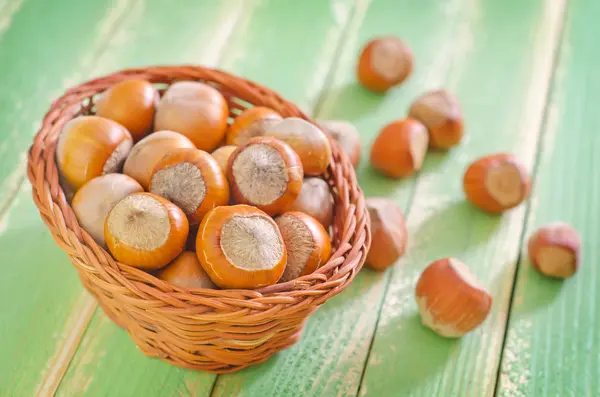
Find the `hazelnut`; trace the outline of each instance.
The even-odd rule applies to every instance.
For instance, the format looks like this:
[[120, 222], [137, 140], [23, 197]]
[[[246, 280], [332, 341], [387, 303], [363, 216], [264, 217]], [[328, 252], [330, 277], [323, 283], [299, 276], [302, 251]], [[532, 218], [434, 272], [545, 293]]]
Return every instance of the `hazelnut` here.
[[129, 131], [136, 142], [152, 131], [155, 110], [159, 99], [158, 93], [151, 83], [145, 80], [132, 79], [118, 83], [100, 95], [96, 103], [96, 115], [113, 120], [121, 124]]
[[454, 258], [445, 258], [436, 261], [429, 265], [420, 276], [416, 288], [416, 299], [422, 322], [426, 326], [442, 336], [450, 338], [460, 337], [478, 327], [487, 317], [491, 309], [492, 297], [471, 272], [466, 265]]
[[123, 173], [133, 178], [139, 182], [145, 190], [149, 189], [152, 174], [159, 161], [167, 154], [177, 149], [186, 148], [195, 148], [194, 144], [184, 136], [178, 133], [171, 131], [160, 131], [151, 134], [144, 138], [134, 145], [123, 167]]
[[217, 207], [208, 212], [200, 224], [196, 244], [196, 251], [199, 261], [214, 283], [222, 288], [243, 288], [253, 289], [273, 284], [277, 282], [283, 274], [287, 260], [286, 249], [280, 232], [275, 222], [265, 213], [257, 208], [245, 205]]
[[229, 114], [228, 104], [222, 94], [216, 89], [204, 83], [187, 81], [173, 83], [164, 94], [158, 106], [155, 118], [155, 130], [169, 130], [178, 132], [190, 139], [198, 149], [210, 152], [216, 149], [225, 136]]
[[247, 143], [249, 139], [258, 136], [263, 136], [266, 125], [275, 121], [281, 120], [282, 118], [280, 114], [269, 108], [263, 107], [254, 107], [244, 111], [240, 115], [235, 118], [226, 135], [226, 144], [239, 146]]
[[297, 211], [305, 213], [317, 219], [327, 231], [331, 225], [333, 220], [333, 212], [334, 200], [327, 182], [317, 177], [308, 177], [304, 179], [300, 193], [295, 202], [289, 207], [289, 211]]
[[525, 168], [513, 155], [501, 153], [482, 157], [471, 164], [467, 169], [463, 179], [463, 186], [467, 200], [482, 210], [489, 213], [499, 213], [515, 207], [526, 199], [530, 190], [530, 180]]
[[119, 172], [133, 145], [133, 141], [129, 132], [121, 125], [111, 120], [96, 116], [81, 116], [68, 122], [59, 137], [56, 154], [58, 167], [65, 180], [76, 190], [88, 181], [98, 176], [111, 173]]
[[558, 222], [546, 225], [540, 228], [530, 237], [528, 245], [528, 251], [531, 262], [535, 269], [547, 276], [555, 278], [564, 279], [573, 276], [579, 267], [581, 242], [577, 230], [567, 224]]
[[225, 145], [227, 146], [222, 146], [217, 149], [211, 153], [212, 157], [216, 160], [219, 165], [225, 174], [227, 170], [227, 163], [232, 153], [237, 149], [237, 145]]
[[373, 167], [389, 177], [398, 178], [408, 176], [419, 170], [422, 165], [427, 151], [428, 143], [428, 136], [426, 128], [419, 121], [408, 119], [393, 122], [385, 126], [376, 138], [372, 146], [370, 159]]
[[287, 212], [274, 219], [281, 233], [287, 252], [287, 264], [284, 273], [278, 282], [287, 282], [302, 276], [310, 274], [327, 262], [331, 255], [331, 242], [326, 231], [318, 221], [310, 216], [300, 212]]
[[371, 224], [372, 242], [365, 263], [374, 270], [384, 270], [395, 263], [405, 252], [407, 240], [407, 231], [402, 210], [393, 202], [387, 199], [374, 197], [366, 199], [366, 205], [369, 212]]
[[208, 289], [216, 289], [217, 287], [212, 281], [201, 265], [195, 252], [187, 251], [183, 251], [177, 258], [164, 268], [160, 270], [157, 276], [160, 279], [182, 288], [191, 289], [207, 288]]
[[330, 163], [332, 154], [329, 140], [325, 134], [320, 128], [309, 122], [303, 119], [295, 117], [290, 117], [281, 120], [267, 123], [264, 127], [264, 135], [274, 137], [288, 144], [298, 155], [302, 163], [303, 168], [305, 175], [319, 175], [324, 173], [327, 169]]
[[227, 205], [229, 201], [229, 188], [226, 178], [216, 160], [209, 154], [203, 151], [195, 149], [178, 149], [166, 155], [162, 159], [156, 166], [151, 178], [150, 191], [167, 199], [182, 209], [188, 218], [189, 224], [197, 224], [208, 211], [216, 206]]
[[90, 180], [81, 187], [73, 197], [72, 208], [82, 228], [101, 246], [106, 247], [104, 235], [104, 226], [107, 215], [116, 203], [130, 194], [144, 191], [139, 183], [126, 175], [113, 173], [100, 176]]
[[392, 36], [388, 36], [375, 39], [369, 42], [363, 49], [360, 55], [358, 63], [357, 74], [358, 79], [361, 84], [372, 91], [383, 92], [401, 83], [409, 76], [412, 71], [413, 65], [413, 55], [411, 50], [403, 41], [396, 37]]
[[342, 150], [348, 155], [351, 162], [355, 168], [360, 163], [361, 150], [361, 140], [358, 131], [354, 125], [349, 122], [341, 120], [329, 120], [321, 122], [321, 124], [330, 135], [334, 139], [338, 142]]
[[116, 260], [122, 263], [143, 269], [152, 270], [162, 268], [175, 258], [183, 251], [189, 231], [189, 225], [186, 217], [181, 209], [162, 197], [149, 193], [133, 193], [118, 202], [109, 213], [105, 223], [105, 239], [110, 252]]
[[420, 121], [428, 129], [429, 135], [429, 143], [430, 147], [438, 149], [448, 149], [456, 145], [461, 141], [463, 134], [463, 120], [460, 107], [457, 99], [445, 90], [442, 89], [426, 93], [417, 99], [410, 107], [408, 117]]
[[287, 144], [272, 137], [254, 137], [246, 144], [239, 147], [229, 158], [227, 176], [229, 181], [233, 198], [236, 203], [253, 205], [272, 216], [285, 211], [294, 203], [300, 192], [302, 185], [303, 172], [301, 162], [297, 155]]

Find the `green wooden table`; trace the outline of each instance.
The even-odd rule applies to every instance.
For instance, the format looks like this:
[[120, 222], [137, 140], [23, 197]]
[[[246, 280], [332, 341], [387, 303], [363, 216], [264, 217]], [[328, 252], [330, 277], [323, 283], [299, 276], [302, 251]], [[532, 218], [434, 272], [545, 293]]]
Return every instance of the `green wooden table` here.
[[[598, 238], [600, 234], [600, 130], [600, 2], [596, 0], [273, 0], [0, 0], [0, 265], [0, 396], [58, 395], [63, 396], [470, 396], [600, 396], [600, 282]], [[388, 196], [406, 210], [410, 238], [408, 254], [384, 274], [365, 269], [344, 292], [326, 304], [310, 319], [300, 343], [260, 365], [232, 374], [218, 376], [181, 369], [142, 355], [125, 332], [112, 323], [83, 289], [71, 264], [47, 231], [31, 199], [31, 187], [25, 179], [26, 151], [50, 101], [71, 85], [128, 66], [189, 63], [216, 66], [270, 86], [319, 119], [338, 118], [353, 121], [361, 131], [365, 154], [357, 173], [367, 196]], [[460, 98], [466, 118], [466, 140], [449, 154], [431, 153], [417, 177], [392, 182], [368, 168], [369, 146], [381, 125], [404, 116], [409, 103], [423, 91], [440, 87], [448, 88]], [[452, 255], [467, 263], [494, 295], [493, 312], [481, 328], [459, 340], [445, 340], [420, 325], [413, 294], [416, 278], [430, 261]], [[531, 200], [500, 217], [487, 216], [465, 203], [460, 183], [465, 167], [479, 155], [506, 150], [517, 154], [535, 177]], [[417, 70], [405, 84], [383, 96], [370, 93], [355, 83], [355, 61], [362, 44], [379, 34], [399, 34], [414, 50]], [[579, 229], [584, 243], [584, 262], [575, 277], [562, 283], [543, 278], [532, 269], [525, 255], [527, 238], [538, 225], [557, 220], [569, 222]]]

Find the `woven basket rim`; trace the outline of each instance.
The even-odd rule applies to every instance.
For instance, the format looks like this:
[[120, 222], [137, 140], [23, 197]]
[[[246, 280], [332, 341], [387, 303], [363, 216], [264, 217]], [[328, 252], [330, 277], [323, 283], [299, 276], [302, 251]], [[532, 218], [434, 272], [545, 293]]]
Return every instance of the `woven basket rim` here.
[[[125, 69], [86, 81], [69, 89], [51, 104], [29, 150], [27, 174], [32, 186], [33, 199], [42, 217], [59, 246], [68, 253], [79, 272], [91, 272], [112, 283], [134, 289], [142, 296], [157, 297], [172, 302], [173, 309], [188, 310], [190, 306], [201, 305], [226, 312], [244, 305], [241, 301], [245, 301], [249, 310], [260, 310], [263, 304], [300, 304], [298, 298], [311, 296], [318, 297], [315, 303], [320, 304], [343, 289], [361, 269], [370, 245], [371, 238], [368, 213], [366, 209], [364, 196], [357, 182], [352, 164], [336, 142], [330, 138], [333, 153], [326, 179], [332, 187], [342, 191], [336, 196], [334, 220], [334, 232], [335, 249], [329, 261], [313, 273], [288, 282], [269, 286], [254, 290], [236, 289], [188, 289], [175, 286], [137, 268], [117, 262], [81, 228], [61, 186], [54, 158], [57, 138], [62, 126], [80, 111], [89, 110], [93, 105], [84, 103], [91, 93], [98, 94], [118, 82], [127, 79], [139, 78], [148, 80], [155, 84], [171, 84], [176, 81], [193, 80], [206, 82], [219, 88], [228, 100], [234, 97], [255, 105], [254, 97], [261, 97], [260, 105], [265, 106], [283, 103], [290, 108], [293, 115], [319, 125], [294, 105], [269, 88], [218, 69], [194, 65], [167, 65]], [[252, 93], [242, 96], [236, 87], [242, 87]]]

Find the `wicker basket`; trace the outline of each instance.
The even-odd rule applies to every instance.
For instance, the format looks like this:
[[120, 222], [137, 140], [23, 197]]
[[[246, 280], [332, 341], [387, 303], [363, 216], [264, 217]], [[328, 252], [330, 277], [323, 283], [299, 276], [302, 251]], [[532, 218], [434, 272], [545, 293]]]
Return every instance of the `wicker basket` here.
[[334, 142], [332, 163], [326, 176], [334, 194], [336, 207], [332, 242], [335, 251], [328, 263], [311, 274], [286, 283], [273, 285], [257, 290], [189, 290], [175, 287], [143, 271], [117, 262], [80, 227], [60, 184], [55, 159], [57, 139], [65, 123], [77, 115], [93, 113], [94, 96], [120, 81], [131, 78], [143, 78], [155, 83], [161, 92], [170, 84], [179, 80], [193, 80], [207, 82], [221, 91], [228, 101], [232, 118], [249, 106], [260, 105], [273, 108], [284, 116], [295, 116], [311, 120], [295, 106], [267, 88], [221, 71], [195, 66], [155, 67], [125, 70], [87, 82], [71, 89], [53, 103], [29, 151], [28, 176], [32, 186], [33, 198], [45, 223], [58, 244], [70, 257], [84, 286], [96, 299], [106, 314], [129, 333], [144, 354], [162, 359], [178, 366], [215, 372], [230, 372], [264, 361], [273, 354], [296, 343], [308, 316], [327, 300], [344, 289], [361, 268], [370, 244], [369, 222], [362, 192], [356, 181], [354, 170], [349, 160]]

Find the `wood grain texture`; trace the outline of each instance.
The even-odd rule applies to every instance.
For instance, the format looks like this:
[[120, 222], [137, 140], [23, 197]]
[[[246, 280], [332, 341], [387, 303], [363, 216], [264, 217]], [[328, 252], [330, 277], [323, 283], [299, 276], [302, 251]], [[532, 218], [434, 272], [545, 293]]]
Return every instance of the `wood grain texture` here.
[[[553, 90], [545, 123], [537, 176], [524, 239], [501, 369], [498, 397], [537, 396], [591, 397], [600, 395], [600, 305], [600, 274], [598, 267], [600, 252], [597, 241], [600, 234], [600, 209], [597, 204], [600, 199], [598, 161], [597, 153], [600, 148], [600, 137], [595, 133], [600, 125], [600, 115], [597, 110], [600, 99], [600, 74], [597, 65], [598, 57], [596, 36], [589, 31], [596, 24], [595, 18], [600, 12], [600, 3], [588, 0], [573, 0], [570, 4]], [[533, 269], [527, 257], [527, 239], [540, 226], [553, 221], [563, 221], [571, 224], [579, 230], [583, 243], [583, 260], [580, 270], [572, 279], [561, 281], [545, 278]]]
[[[100, 51], [112, 29], [129, 9], [131, 2], [123, 1], [89, 4], [76, 1], [61, 0], [54, 2], [24, 0], [4, 2], [0, 16], [0, 120], [2, 139], [0, 145], [0, 167], [1, 261], [6, 267], [0, 280], [0, 310], [2, 314], [0, 333], [3, 348], [0, 360], [0, 395], [7, 396], [33, 395], [36, 389], [51, 385], [55, 375], [48, 363], [61, 359], [60, 351], [71, 348], [78, 338], [69, 330], [78, 320], [85, 301], [77, 276], [70, 268], [67, 257], [57, 248], [43, 224], [31, 199], [30, 185], [22, 185], [25, 168], [25, 151], [29, 145], [36, 127], [51, 98], [62, 90], [62, 79], [76, 70], [80, 59], [86, 56], [92, 57]], [[42, 381], [46, 376], [50, 384]], [[71, 21], [65, 28], [65, 20]], [[45, 65], [42, 73], [39, 65]]]
[[[408, 219], [409, 237], [408, 255], [394, 267], [361, 388], [361, 396], [488, 396], [493, 395], [524, 215], [524, 205], [501, 216], [488, 216], [465, 202], [462, 190], [462, 175], [469, 163], [484, 154], [502, 151], [514, 152], [530, 170], [535, 156], [537, 141], [563, 15], [564, 2], [551, 0], [529, 2], [472, 0], [462, 16], [462, 33], [456, 45], [463, 49], [448, 61], [451, 65], [444, 86], [457, 95], [462, 104], [466, 123], [466, 136], [461, 145], [448, 153], [431, 153], [418, 181]], [[444, 339], [421, 325], [414, 299], [414, 286], [421, 271], [431, 262], [441, 257], [456, 257], [465, 262], [489, 289], [494, 298], [493, 311], [481, 328], [459, 340]]]
[[[462, 32], [458, 19], [469, 4], [459, 1], [451, 1], [444, 4], [434, 1], [419, 2], [390, 0], [359, 1], [345, 36], [346, 40], [341, 51], [328, 88], [323, 94], [314, 112], [318, 119], [340, 118], [352, 121], [360, 130], [363, 147], [363, 158], [358, 170], [359, 181], [368, 196], [385, 196], [395, 201], [404, 209], [409, 203], [415, 178], [395, 181], [382, 177], [369, 166], [368, 156], [371, 143], [381, 127], [390, 121], [404, 117], [412, 99], [425, 90], [436, 87], [442, 83], [450, 68], [449, 59], [463, 50], [455, 45]], [[301, 341], [295, 346], [279, 354], [264, 364], [233, 374], [219, 376], [212, 396], [277, 396], [286, 395], [353, 396], [357, 393], [370, 344], [375, 328], [389, 273], [375, 273], [365, 268], [346, 290], [319, 309], [308, 322]], [[405, 39], [414, 51], [417, 65], [414, 73], [405, 84], [383, 95], [371, 93], [357, 84], [355, 74], [355, 64], [361, 48], [369, 39], [382, 34], [395, 34]]]
[[29, 396], [42, 386], [42, 379], [53, 374], [47, 364], [60, 354], [59, 350], [69, 346], [78, 339], [70, 333], [70, 328], [76, 325], [79, 316], [72, 316], [72, 312], [81, 313], [80, 300], [82, 292], [79, 280], [75, 272], [68, 269], [69, 263], [66, 255], [56, 248], [47, 230], [43, 227], [38, 213], [30, 197], [30, 185], [26, 185], [13, 202], [9, 212], [0, 221], [0, 250], [5, 268], [0, 279], [0, 310], [2, 317], [0, 324], [0, 340], [2, 340], [2, 354], [0, 358], [0, 396]]
[[[287, 5], [275, 0], [254, 2], [244, 2], [244, 7], [238, 6], [240, 19], [231, 25], [235, 28], [218, 55], [208, 50], [206, 58], [200, 50], [195, 58], [184, 53], [179, 58], [173, 57], [169, 62], [179, 62], [182, 56], [188, 56], [187, 61], [205, 64], [216, 64], [229, 71], [260, 82], [276, 89], [298, 103], [315, 103], [328, 70], [326, 66], [333, 62], [334, 48], [347, 22], [354, 1], [337, 1], [335, 9], [319, 0], [305, 1], [302, 8], [294, 10]], [[128, 335], [110, 322], [102, 312], [98, 311], [88, 329], [58, 391], [57, 395], [74, 396], [117, 395], [121, 396], [154, 395], [186, 395], [199, 396], [208, 395], [213, 384], [214, 375], [181, 369], [162, 362], [157, 359], [149, 359], [138, 352]], [[300, 44], [296, 48], [300, 56], [283, 55], [280, 51], [283, 39], [272, 32], [286, 30], [286, 37]], [[168, 11], [148, 7], [144, 19], [147, 24], [151, 14], [162, 19]], [[204, 32], [211, 32], [209, 27], [186, 34], [208, 42]], [[178, 20], [178, 24], [198, 29], [191, 20], [198, 20], [199, 16], [191, 16], [189, 21]], [[121, 60], [116, 56], [109, 56], [117, 63], [130, 61], [124, 49]], [[143, 36], [144, 29], [131, 29]], [[311, 31], [307, 33], [306, 26], [311, 23]], [[136, 40], [131, 39], [132, 49], [136, 44]], [[113, 54], [115, 50], [110, 47], [108, 53]], [[190, 48], [202, 48], [196, 44]], [[321, 43], [324, 37], [328, 44]]]
[[0, 14], [0, 87], [0, 126], [3, 138], [0, 144], [0, 211], [4, 210], [17, 191], [25, 176], [26, 151], [50, 101], [68, 87], [68, 78], [86, 67], [89, 73], [89, 64], [94, 62], [110, 37], [111, 33], [129, 11], [135, 0], [112, 0], [104, 2], [83, 2], [70, 0], [43, 1], [39, 0], [17, 0], [8, 2]]
[[[220, 4], [209, 1], [180, 1], [181, 8], [174, 8], [166, 4], [149, 8], [145, 1], [138, 1], [125, 11], [123, 4], [99, 2], [94, 7], [90, 4], [78, 9], [80, 2], [53, 2], [55, 9], [49, 10], [44, 2], [27, 7], [33, 1], [20, 8], [27, 18], [19, 19], [17, 13], [5, 37], [11, 37], [13, 29], [33, 41], [41, 40], [38, 29], [53, 28], [65, 46], [58, 65], [65, 63], [63, 71], [53, 64], [46, 69], [54, 76], [44, 76], [44, 83], [38, 82], [34, 69], [40, 65], [31, 66], [32, 81], [23, 82], [23, 93], [17, 89], [0, 93], [2, 100], [8, 95], [14, 95], [23, 106], [21, 123], [33, 129], [52, 98], [64, 89], [89, 77], [111, 71], [115, 68], [155, 63], [199, 61], [200, 49], [206, 49], [208, 63], [223, 45], [232, 29], [230, 16], [240, 17], [241, 9], [233, 2]], [[14, 202], [2, 219], [2, 264], [19, 264], [7, 270], [0, 281], [1, 308], [3, 315], [0, 336], [8, 347], [0, 360], [0, 395], [15, 396], [33, 395], [36, 390], [39, 395], [51, 395], [60, 382], [95, 309], [95, 303], [83, 290], [75, 272], [66, 257], [47, 232], [31, 199], [30, 185], [26, 183], [15, 197]], [[55, 26], [64, 15], [77, 19], [78, 30]], [[14, 151], [17, 144], [30, 145], [31, 136], [24, 133], [19, 136], [19, 142], [2, 141]], [[15, 57], [26, 59], [27, 42], [20, 51], [16, 46], [17, 35], [10, 53]], [[29, 84], [40, 84], [39, 95], [28, 96]], [[169, 32], [177, 29], [186, 39], [174, 42]], [[40, 64], [52, 63], [53, 51], [47, 51]], [[126, 13], [127, 17], [118, 23], [114, 22], [116, 14]], [[202, 15], [208, 20], [199, 28], [197, 21]], [[28, 30], [23, 30], [26, 22], [35, 24]], [[48, 46], [53, 46], [52, 34], [48, 34]], [[14, 188], [19, 188], [22, 178], [18, 178]], [[69, 41], [69, 34], [78, 36], [76, 40]], [[208, 383], [212, 384], [213, 375], [207, 375]], [[11, 69], [12, 77], [20, 75], [17, 71]], [[6, 67], [8, 63], [0, 62], [0, 68]], [[14, 118], [6, 117], [7, 122], [14, 122]], [[0, 113], [0, 124], [5, 115]], [[163, 21], [169, 16], [170, 24]], [[19, 159], [24, 166], [25, 157]], [[82, 41], [79, 50], [76, 44]], [[120, 65], [115, 59], [122, 59]]]

